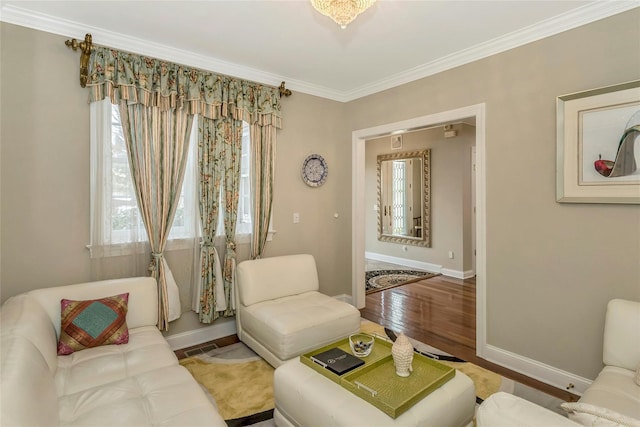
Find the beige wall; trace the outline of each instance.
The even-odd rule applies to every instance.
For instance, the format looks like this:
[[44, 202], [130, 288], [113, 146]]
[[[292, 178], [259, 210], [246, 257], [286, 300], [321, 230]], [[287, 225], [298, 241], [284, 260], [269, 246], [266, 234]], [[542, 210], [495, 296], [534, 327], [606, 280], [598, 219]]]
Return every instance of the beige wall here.
[[[279, 133], [274, 220], [276, 234], [266, 250], [266, 256], [309, 251], [317, 257], [322, 290], [331, 295], [350, 293], [351, 247], [351, 131], [486, 102], [487, 237], [487, 341], [491, 345], [591, 379], [601, 367], [602, 325], [606, 300], [617, 297], [640, 300], [640, 211], [638, 206], [612, 205], [559, 204], [555, 202], [555, 97], [560, 95], [640, 78], [640, 10], [635, 10], [346, 104], [297, 93], [283, 101], [284, 129]], [[1, 102], [1, 300], [30, 289], [83, 281], [91, 277], [86, 246], [89, 236], [88, 94], [78, 86], [78, 56], [63, 45], [65, 38], [2, 23]], [[299, 177], [303, 158], [314, 152], [324, 155], [329, 165], [329, 180], [316, 190], [305, 186]], [[292, 224], [292, 212], [300, 212], [301, 224]]]
[[[470, 185], [470, 150], [475, 141], [475, 128], [457, 123], [454, 128], [459, 132], [456, 138], [444, 138], [443, 128], [435, 128], [403, 134], [403, 150], [390, 150], [390, 136], [369, 140], [365, 143], [365, 250], [371, 253], [430, 264], [458, 272], [462, 274], [465, 261], [470, 262], [465, 256], [465, 238], [470, 247], [470, 228], [465, 231], [464, 222], [469, 215], [464, 209], [471, 210], [470, 203], [463, 199], [471, 197], [468, 190]], [[411, 150], [430, 149], [431, 165], [431, 244], [430, 248], [379, 241], [378, 236], [377, 212], [372, 209], [377, 202], [377, 155]], [[454, 251], [454, 259], [448, 259], [448, 251]], [[407, 250], [402, 250], [405, 245]]]
[[560, 204], [555, 202], [556, 130], [555, 101], [559, 95], [640, 79], [640, 10], [636, 9], [576, 29], [349, 103], [350, 129], [358, 130], [486, 102], [486, 150], [487, 342], [491, 345], [587, 378], [593, 378], [601, 367], [603, 322], [606, 302], [615, 297], [640, 300], [640, 205]]

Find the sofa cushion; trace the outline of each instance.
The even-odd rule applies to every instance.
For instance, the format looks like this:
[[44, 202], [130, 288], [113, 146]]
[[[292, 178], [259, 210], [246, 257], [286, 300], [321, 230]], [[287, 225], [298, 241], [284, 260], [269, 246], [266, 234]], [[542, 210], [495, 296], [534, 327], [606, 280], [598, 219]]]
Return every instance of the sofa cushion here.
[[170, 425], [179, 426], [227, 426], [198, 384], [184, 367], [176, 365], [161, 369], [157, 369], [64, 396], [59, 399], [59, 408], [60, 426], [129, 426], [133, 427]]
[[246, 306], [261, 302], [312, 291], [318, 291], [319, 285], [315, 261], [312, 255], [301, 254], [244, 261], [238, 264], [236, 272], [240, 302]]
[[570, 419], [585, 426], [596, 427], [640, 427], [640, 421], [623, 415], [609, 409], [585, 403], [577, 402], [567, 402], [560, 405], [567, 412]]
[[57, 349], [58, 355], [67, 355], [80, 350], [105, 345], [115, 345], [128, 343], [129, 335], [126, 319], [128, 304], [128, 292], [123, 294], [92, 300], [77, 301], [65, 299], [61, 299], [61, 331]]
[[154, 325], [130, 330], [129, 343], [115, 346], [103, 346], [86, 349], [82, 351], [58, 357], [58, 368], [55, 378], [57, 392], [60, 397], [137, 375], [157, 369], [162, 369], [178, 364], [177, 358], [159, 330]]
[[628, 417], [640, 420], [640, 388], [635, 383], [633, 379], [635, 371], [612, 366], [605, 366], [593, 383], [584, 393], [578, 402], [589, 404], [598, 407], [604, 407]]
[[360, 313], [355, 307], [318, 292], [313, 291], [301, 294], [254, 304], [248, 307], [242, 307], [242, 328], [250, 335], [259, 336], [263, 345], [281, 360], [286, 360], [359, 331], [360, 323]]

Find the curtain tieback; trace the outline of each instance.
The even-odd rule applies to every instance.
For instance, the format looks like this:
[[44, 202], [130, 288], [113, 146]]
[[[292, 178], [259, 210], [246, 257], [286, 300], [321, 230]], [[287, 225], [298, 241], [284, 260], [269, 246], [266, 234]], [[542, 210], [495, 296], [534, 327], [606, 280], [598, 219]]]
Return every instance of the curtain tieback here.
[[214, 243], [212, 239], [208, 238], [202, 238], [200, 242], [201, 247], [205, 247], [210, 248], [214, 247]]
[[163, 257], [163, 253], [162, 252], [158, 253], [159, 252], [152, 252], [151, 255], [152, 259], [151, 263], [149, 267], [149, 271], [157, 271], [160, 262]]
[[228, 242], [227, 240], [226, 245], [227, 250], [234, 251], [235, 253], [236, 246], [235, 242], [229, 241]]

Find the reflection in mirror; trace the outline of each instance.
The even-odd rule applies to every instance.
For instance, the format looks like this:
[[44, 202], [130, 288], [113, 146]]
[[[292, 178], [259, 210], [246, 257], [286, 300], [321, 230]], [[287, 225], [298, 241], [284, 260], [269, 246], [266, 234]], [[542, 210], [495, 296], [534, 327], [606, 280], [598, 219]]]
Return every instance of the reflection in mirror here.
[[417, 151], [378, 155], [377, 159], [378, 219], [378, 240], [383, 241], [420, 246], [430, 247], [430, 149]]

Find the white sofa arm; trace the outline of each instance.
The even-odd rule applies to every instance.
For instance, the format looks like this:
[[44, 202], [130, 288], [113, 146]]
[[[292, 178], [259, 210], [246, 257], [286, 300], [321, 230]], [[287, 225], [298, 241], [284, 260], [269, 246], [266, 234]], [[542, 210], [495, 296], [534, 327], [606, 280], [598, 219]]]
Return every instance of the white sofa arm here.
[[79, 284], [39, 289], [28, 292], [29, 295], [36, 299], [48, 314], [56, 331], [56, 337], [60, 336], [61, 299], [82, 300], [96, 299], [129, 292], [128, 309], [126, 321], [128, 328], [133, 328], [145, 326], [156, 326], [158, 318], [158, 297], [156, 280], [149, 277], [136, 277], [120, 279], [90, 282]]
[[480, 405], [476, 412], [476, 427], [539, 427], [543, 426], [548, 427], [576, 427], [581, 425], [559, 414], [514, 395], [503, 392], [494, 393]]
[[640, 302], [617, 299], [612, 299], [607, 306], [607, 312], [605, 322], [603, 352], [603, 361], [606, 366], [615, 366], [635, 371], [640, 363]]

